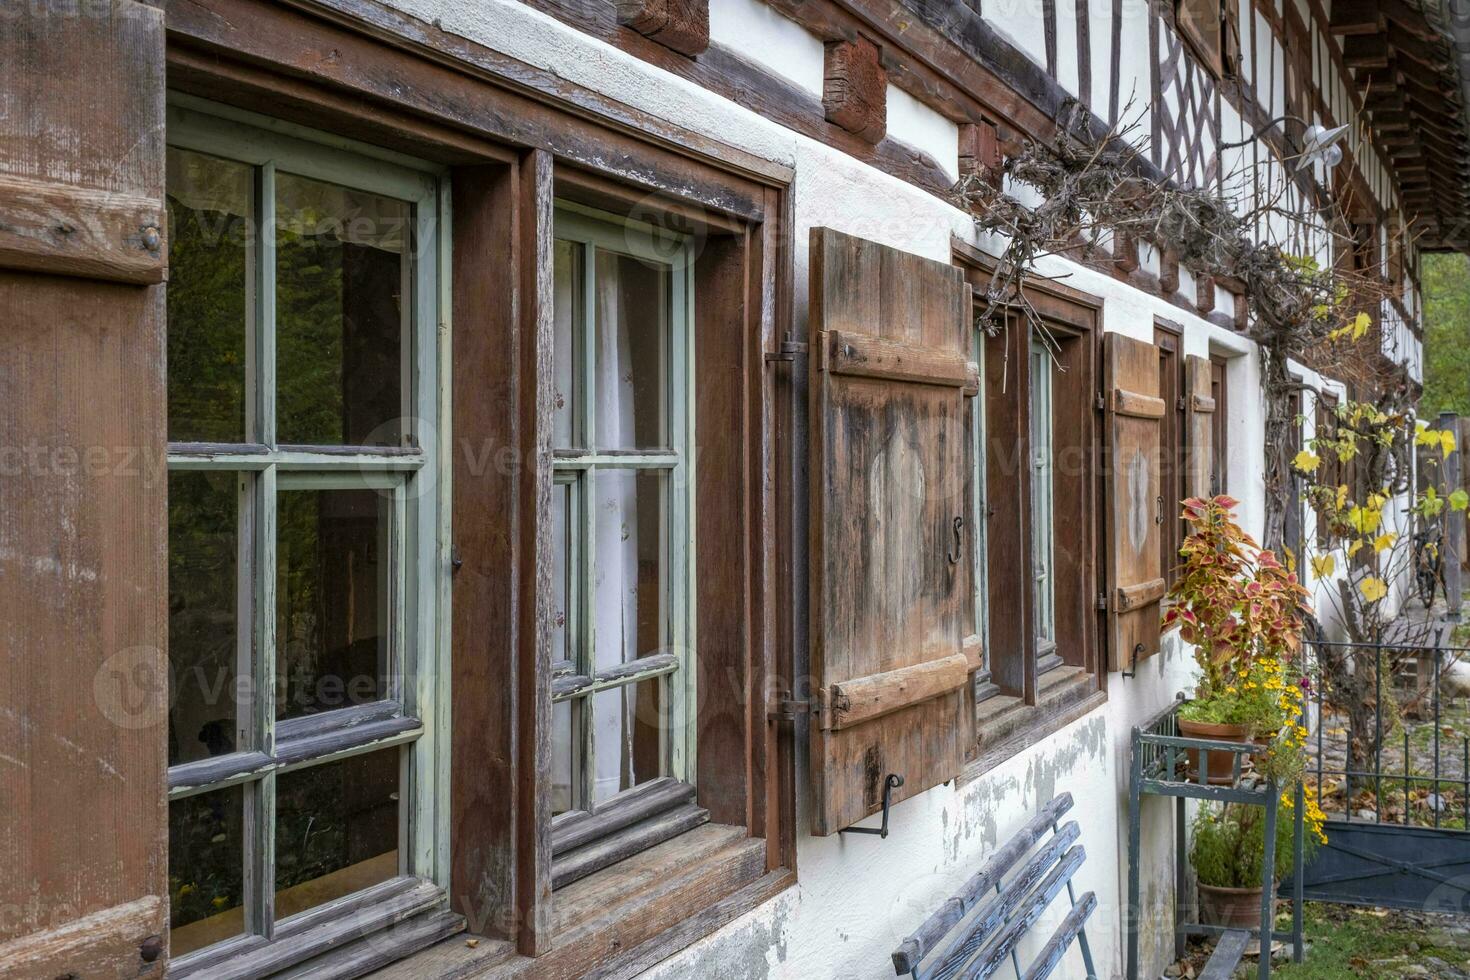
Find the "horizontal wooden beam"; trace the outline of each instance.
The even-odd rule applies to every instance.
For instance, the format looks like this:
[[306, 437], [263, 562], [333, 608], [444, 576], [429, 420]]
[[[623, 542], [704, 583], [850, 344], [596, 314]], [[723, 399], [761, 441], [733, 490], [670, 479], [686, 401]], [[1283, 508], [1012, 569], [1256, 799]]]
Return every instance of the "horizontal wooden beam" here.
[[163, 201], [8, 175], [0, 177], [0, 267], [140, 285], [159, 284], [166, 278], [167, 259], [166, 223]]
[[965, 654], [961, 652], [942, 658], [834, 684], [821, 695], [820, 725], [824, 730], [839, 730], [855, 726], [909, 706], [953, 691], [965, 685], [972, 667]]
[[830, 373], [927, 384], [961, 387], [970, 386], [978, 373], [978, 368], [962, 355], [950, 350], [919, 346], [872, 335], [836, 330], [825, 331], [822, 338], [823, 364]]

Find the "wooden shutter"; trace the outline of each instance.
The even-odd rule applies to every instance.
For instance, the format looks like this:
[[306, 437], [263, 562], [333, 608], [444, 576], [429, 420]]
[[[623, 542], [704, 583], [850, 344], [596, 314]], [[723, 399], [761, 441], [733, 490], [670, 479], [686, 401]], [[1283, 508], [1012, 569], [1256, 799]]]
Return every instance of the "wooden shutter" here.
[[164, 11], [134, 0], [91, 0], [85, 3], [8, 3], [0, 17], [0, 86], [7, 108], [0, 115], [0, 310], [4, 310], [4, 341], [0, 351], [0, 446], [36, 448], [6, 467], [0, 558], [0, 705], [0, 741], [8, 758], [0, 763], [0, 793], [7, 829], [0, 846], [0, 977], [161, 977], [167, 933], [166, 766], [166, 487], [160, 472], [165, 448], [164, 357], [164, 209]]
[[959, 269], [819, 227], [811, 232], [811, 670], [816, 714], [812, 722], [813, 834], [829, 835], [881, 809], [884, 781], [891, 772], [905, 780], [892, 796], [895, 802], [959, 775], [973, 737], [970, 674], [980, 666], [980, 641], [964, 635], [973, 543], [966, 475], [971, 463], [965, 424], [969, 397], [978, 391], [978, 371], [971, 359], [971, 293]]
[[[1184, 490], [1187, 497], [1212, 497], [1215, 490], [1212, 479], [1215, 460], [1213, 440], [1216, 405], [1212, 393], [1212, 365], [1209, 358], [1191, 355], [1186, 358], [1186, 462]], [[1175, 506], [1180, 502], [1169, 502]]]
[[1109, 505], [1108, 575], [1109, 667], [1113, 670], [1123, 669], [1159, 651], [1160, 603], [1165, 591], [1160, 542], [1165, 511], [1160, 470], [1162, 422], [1166, 409], [1159, 390], [1159, 350], [1155, 345], [1114, 333], [1105, 334], [1105, 399], [1108, 418], [1110, 465], [1107, 477]]

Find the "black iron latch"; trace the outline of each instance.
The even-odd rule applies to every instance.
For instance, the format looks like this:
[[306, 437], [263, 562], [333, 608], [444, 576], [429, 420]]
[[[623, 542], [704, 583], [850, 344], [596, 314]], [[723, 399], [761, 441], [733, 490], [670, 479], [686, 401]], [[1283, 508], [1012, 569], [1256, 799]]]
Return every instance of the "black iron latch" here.
[[781, 361], [790, 362], [795, 360], [797, 355], [805, 355], [808, 351], [808, 344], [788, 338], [782, 341], [776, 351], [765, 352], [765, 361], [770, 362], [777, 362]]
[[891, 805], [891, 799], [893, 790], [904, 785], [904, 777], [890, 772], [885, 778], [884, 782], [882, 800], [882, 818], [880, 828], [866, 828], [854, 826], [840, 829], [838, 834], [861, 834], [878, 836], [885, 840], [889, 833], [889, 820]]

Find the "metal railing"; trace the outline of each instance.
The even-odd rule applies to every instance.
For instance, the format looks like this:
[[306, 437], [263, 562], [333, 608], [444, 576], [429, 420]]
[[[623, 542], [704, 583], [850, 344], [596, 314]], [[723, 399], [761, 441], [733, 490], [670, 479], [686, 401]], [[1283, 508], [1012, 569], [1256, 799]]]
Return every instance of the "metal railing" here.
[[1465, 664], [1463, 687], [1470, 693], [1470, 647], [1395, 642], [1357, 643], [1310, 640], [1305, 644], [1309, 711], [1314, 729], [1308, 739], [1307, 789], [1330, 820], [1395, 824], [1465, 831], [1470, 800], [1470, 708], [1460, 690], [1459, 664]]

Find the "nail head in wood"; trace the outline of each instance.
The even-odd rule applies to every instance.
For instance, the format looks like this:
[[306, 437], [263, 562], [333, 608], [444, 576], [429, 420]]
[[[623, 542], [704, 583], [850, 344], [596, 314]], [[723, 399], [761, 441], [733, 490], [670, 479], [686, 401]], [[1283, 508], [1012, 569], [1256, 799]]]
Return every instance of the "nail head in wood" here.
[[881, 64], [881, 48], [866, 38], [860, 36], [852, 41], [841, 40], [828, 42], [825, 47], [823, 105], [826, 119], [870, 143], [877, 144], [886, 133], [886, 73]]
[[708, 0], [616, 0], [618, 23], [686, 56], [694, 57], [707, 49], [709, 42], [709, 13]]

